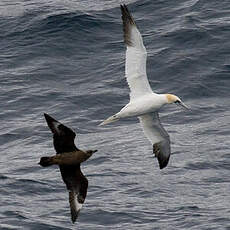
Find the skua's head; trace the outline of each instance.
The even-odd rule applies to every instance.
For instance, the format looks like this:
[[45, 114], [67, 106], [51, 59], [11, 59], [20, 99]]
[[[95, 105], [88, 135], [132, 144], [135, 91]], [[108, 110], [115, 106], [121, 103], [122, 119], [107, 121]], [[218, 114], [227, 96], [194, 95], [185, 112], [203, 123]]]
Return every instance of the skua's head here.
[[167, 102], [170, 104], [175, 103], [177, 105], [181, 106], [186, 109], [189, 109], [188, 106], [187, 106], [182, 102], [180, 98], [175, 95], [171, 94], [166, 94]]
[[94, 153], [98, 151], [96, 150], [88, 150], [83, 153], [85, 153], [84, 160], [85, 161], [90, 158], [93, 154]]
[[85, 152], [88, 157], [91, 157], [93, 153], [97, 152], [97, 150], [88, 150]]

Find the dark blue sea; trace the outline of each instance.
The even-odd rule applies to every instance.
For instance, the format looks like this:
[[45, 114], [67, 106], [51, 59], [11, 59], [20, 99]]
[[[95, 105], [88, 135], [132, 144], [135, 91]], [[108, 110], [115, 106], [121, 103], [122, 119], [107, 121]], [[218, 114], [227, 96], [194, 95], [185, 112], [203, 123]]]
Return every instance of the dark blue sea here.
[[[137, 118], [125, 119], [104, 127], [97, 126], [101, 121], [119, 111], [129, 100], [129, 91], [124, 75], [125, 53], [119, 0], [2, 0], [0, 4], [0, 229], [27, 230], [51, 229], [56, 230], [66, 229], [93, 230], [121, 229], [140, 230], [230, 230], [230, 224], [230, 5], [228, 0], [152, 0], [124, 1], [132, 13], [141, 32], [148, 52], [147, 71], [149, 80], [154, 91], [158, 93], [172, 93], [178, 95], [192, 110], [185, 111], [174, 105], [165, 106], [160, 113], [161, 121], [171, 137], [172, 154], [168, 167], [162, 170], [159, 169], [157, 160], [153, 157], [151, 144], [144, 135]], [[99, 149], [92, 157], [80, 167], [89, 180], [88, 196], [76, 224], [71, 223], [67, 191], [57, 167], [42, 168], [37, 164], [42, 156], [55, 154], [52, 142], [52, 136], [43, 116], [44, 111], [76, 131], [77, 135], [75, 143], [80, 149]]]

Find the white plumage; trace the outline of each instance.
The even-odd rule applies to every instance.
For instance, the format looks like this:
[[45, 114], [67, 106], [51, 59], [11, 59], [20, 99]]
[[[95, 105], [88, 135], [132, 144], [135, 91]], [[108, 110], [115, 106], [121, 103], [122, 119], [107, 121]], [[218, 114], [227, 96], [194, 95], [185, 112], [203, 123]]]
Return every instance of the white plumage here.
[[169, 136], [161, 124], [158, 113], [159, 109], [166, 104], [175, 103], [187, 108], [180, 98], [171, 94], [157, 94], [152, 91], [146, 73], [146, 67], [147, 53], [140, 33], [126, 5], [121, 5], [122, 18], [123, 22], [124, 40], [127, 48], [126, 51], [125, 74], [130, 90], [130, 102], [117, 113], [104, 121], [99, 125], [104, 125], [118, 120], [122, 118], [135, 116], [139, 118], [141, 124], [144, 132], [147, 137], [153, 145], [153, 152], [157, 158], [161, 169], [167, 166], [169, 159], [171, 150], [170, 149], [170, 140]]

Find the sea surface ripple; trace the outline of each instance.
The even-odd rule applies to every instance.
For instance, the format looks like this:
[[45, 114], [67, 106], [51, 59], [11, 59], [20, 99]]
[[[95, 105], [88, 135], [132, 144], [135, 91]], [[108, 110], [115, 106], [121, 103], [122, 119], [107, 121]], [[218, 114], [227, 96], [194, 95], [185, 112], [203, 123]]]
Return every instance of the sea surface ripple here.
[[[119, 0], [97, 0], [73, 1], [51, 0], [47, 1], [5, 0], [0, 3], [0, 117], [1, 121], [0, 134], [0, 205], [0, 230], [13, 229], [82, 229], [93, 230], [116, 229], [149, 230], [156, 229], [169, 230], [173, 229], [230, 230], [230, 130], [230, 89], [230, 1], [204, 0], [151, 0], [125, 1], [133, 15], [142, 34], [148, 53], [147, 72], [152, 88], [158, 93], [172, 93], [178, 95], [192, 109], [188, 113], [173, 105], [167, 106], [161, 111], [161, 121], [171, 136], [173, 154], [167, 168], [159, 170], [157, 160], [153, 157], [151, 145], [145, 137], [136, 119], [126, 119], [104, 127], [97, 127], [101, 121], [116, 112], [129, 101], [128, 87], [124, 77], [125, 49], [123, 39]], [[88, 196], [75, 226], [71, 223], [67, 192], [57, 167], [43, 169], [37, 164], [41, 156], [55, 153], [52, 144], [52, 136], [43, 117], [44, 112], [51, 115], [73, 129], [77, 132], [76, 144], [83, 149], [98, 149], [97, 153], [82, 165], [82, 170], [89, 180]]]

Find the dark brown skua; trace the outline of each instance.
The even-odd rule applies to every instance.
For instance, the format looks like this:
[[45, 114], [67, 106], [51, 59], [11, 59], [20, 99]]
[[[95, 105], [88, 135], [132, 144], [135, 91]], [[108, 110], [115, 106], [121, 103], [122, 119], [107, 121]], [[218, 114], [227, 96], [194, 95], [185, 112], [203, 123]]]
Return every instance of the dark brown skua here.
[[81, 209], [87, 195], [88, 181], [81, 171], [80, 164], [85, 161], [94, 153], [98, 150], [91, 150], [83, 151], [79, 149], [75, 146], [74, 141], [76, 135], [74, 131], [53, 118], [47, 114], [44, 114], [47, 123], [53, 134], [53, 143], [57, 154], [53, 156], [49, 157], [41, 157], [39, 164], [44, 167], [55, 165], [59, 165], [63, 181], [64, 181], [69, 192], [69, 199], [71, 214], [71, 218], [73, 223], [75, 222]]

